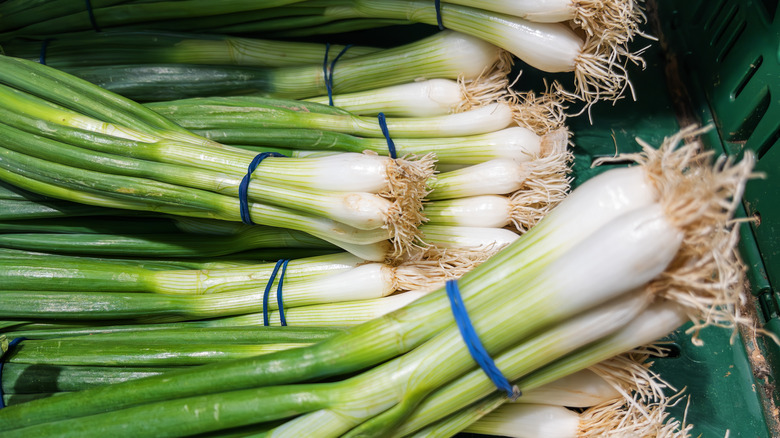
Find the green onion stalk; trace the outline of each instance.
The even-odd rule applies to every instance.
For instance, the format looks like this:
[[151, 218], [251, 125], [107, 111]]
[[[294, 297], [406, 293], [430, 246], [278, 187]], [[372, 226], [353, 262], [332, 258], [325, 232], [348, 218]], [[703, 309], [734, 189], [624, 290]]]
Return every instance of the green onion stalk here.
[[125, 213], [120, 210], [114, 210], [93, 206], [80, 204], [64, 201], [57, 201], [53, 200], [44, 202], [39, 202], [24, 200], [20, 200], [0, 199], [0, 220], [5, 221], [9, 220], [51, 218], [59, 218], [92, 216]]
[[[269, 279], [272, 264], [262, 270], [242, 268], [200, 271], [181, 270], [167, 271], [130, 270], [130, 266], [94, 263], [90, 266], [68, 265], [53, 267], [41, 262], [35, 263], [19, 263], [18, 270], [11, 266], [5, 270], [10, 283], [0, 292], [0, 300], [4, 303], [0, 318], [22, 320], [115, 320], [128, 319], [148, 321], [180, 321], [243, 314], [277, 309], [283, 303], [285, 309], [307, 305], [380, 298], [401, 290], [430, 290], [458, 273], [430, 265], [411, 264], [394, 267], [378, 263], [372, 263], [345, 270], [336, 268], [334, 273], [307, 272], [304, 265], [283, 278]], [[35, 279], [33, 269], [57, 278], [57, 281]], [[283, 296], [278, 283], [283, 281]], [[265, 293], [268, 283], [273, 287]], [[142, 292], [154, 288], [154, 292]]]
[[337, 252], [339, 247], [305, 233], [288, 229], [195, 218], [141, 218], [122, 216], [59, 218], [55, 219], [0, 221], [0, 247], [20, 250], [83, 256], [129, 258], [201, 258], [233, 255], [252, 250], [269, 251], [269, 256], [275, 252], [301, 253], [306, 254], [305, 250]]
[[[43, 63], [57, 69], [122, 64], [176, 64], [231, 65], [265, 67], [285, 67], [310, 64], [322, 65], [326, 51], [326, 45], [321, 43], [278, 41], [236, 37], [232, 36], [151, 31], [115, 32], [98, 32], [45, 41], [32, 41], [28, 39], [17, 39], [2, 44], [6, 55]], [[377, 52], [376, 48], [352, 45], [339, 59], [344, 60]], [[344, 45], [332, 44], [328, 49], [332, 57], [341, 52]], [[45, 55], [40, 55], [45, 48]]]
[[[7, 182], [43, 195], [99, 206], [238, 221], [240, 206], [235, 194], [248, 165], [256, 154], [210, 142], [189, 132], [139, 105], [51, 68], [3, 56], [0, 61], [7, 66], [0, 78], [7, 86], [1, 88], [5, 113], [17, 116], [0, 126], [4, 133], [1, 152], [4, 158], [0, 177]], [[276, 198], [277, 205], [251, 200], [247, 214], [257, 223], [303, 231], [354, 251], [366, 259], [381, 260], [389, 255], [388, 239], [396, 235], [406, 242], [413, 240], [415, 225], [420, 219], [420, 200], [424, 193], [423, 183], [431, 171], [430, 159], [415, 162], [353, 153], [350, 157], [311, 159], [269, 158], [258, 167], [249, 186], [249, 195]], [[364, 224], [356, 227], [325, 217], [344, 207], [363, 214], [360, 205], [368, 205], [363, 218]], [[395, 253], [400, 253], [406, 244], [396, 240]], [[44, 125], [55, 127], [53, 131], [40, 129]], [[388, 220], [376, 222], [376, 213]], [[291, 203], [304, 210], [293, 210]], [[310, 176], [301, 176], [302, 169]]]
[[[132, 332], [132, 338], [128, 338], [128, 333], [122, 333], [118, 336], [92, 335], [82, 338], [67, 338], [45, 341], [24, 340], [4, 357], [3, 394], [30, 394], [48, 392], [74, 391], [96, 386], [130, 380], [176, 370], [179, 366], [193, 366], [200, 362], [218, 361], [232, 356], [254, 352], [261, 354], [281, 349], [297, 347], [326, 339], [344, 330], [337, 327], [214, 327], [206, 329], [165, 329], [152, 332]], [[138, 363], [139, 367], [129, 367], [131, 361]]]
[[[14, 259], [0, 260], [0, 276], [3, 280], [5, 290], [48, 290], [77, 291], [81, 290], [129, 292], [150, 292], [168, 294], [185, 294], [200, 295], [263, 287], [268, 282], [276, 263], [268, 263], [221, 269], [196, 269], [153, 270], [109, 261], [81, 258], [57, 258], [50, 260], [44, 257], [34, 259]], [[293, 281], [346, 272], [366, 262], [347, 253], [338, 253], [330, 255], [310, 257], [291, 260], [286, 267], [285, 279]]]
[[[107, 292], [148, 292], [162, 294], [202, 295], [263, 288], [273, 276], [277, 263], [268, 263], [220, 268], [184, 269], [179, 268], [167, 270], [151, 269], [129, 263], [117, 263], [110, 260], [92, 259], [81, 257], [41, 257], [0, 258], [0, 276], [6, 290], [29, 291], [82, 291], [87, 290]], [[346, 281], [352, 275], [359, 284], [360, 277], [364, 277], [363, 283], [353, 286], [370, 288], [368, 284], [375, 283], [385, 294], [397, 290], [428, 290], [443, 283], [445, 279], [458, 277], [472, 267], [470, 262], [465, 263], [457, 258], [429, 260], [412, 260], [393, 266], [377, 263], [368, 263], [348, 253], [337, 253], [328, 255], [301, 258], [289, 261], [285, 270], [285, 286], [292, 287], [297, 282], [339, 274], [350, 274], [342, 277], [340, 281]]]
[[65, 339], [37, 340], [23, 341], [6, 356], [6, 363], [46, 366], [80, 365], [89, 366], [143, 366], [158, 367], [195, 366], [231, 359], [250, 357], [287, 349], [303, 347], [311, 344], [306, 342], [241, 344], [224, 343], [218, 340], [214, 343], [192, 340], [188, 343], [172, 343], [158, 342], [142, 344], [131, 341], [115, 341], [108, 343], [81, 340], [73, 342]]
[[218, 269], [244, 267], [261, 263], [278, 261], [280, 259], [296, 259], [300, 258], [330, 255], [342, 252], [337, 247], [327, 249], [305, 248], [270, 248], [232, 253], [221, 256], [212, 256], [204, 258], [196, 257], [148, 257], [130, 258], [118, 256], [92, 256], [30, 251], [4, 248], [0, 248], [0, 260], [13, 260], [34, 261], [45, 260], [49, 262], [60, 260], [66, 263], [77, 263], [82, 260], [90, 263], [94, 261], [111, 263], [151, 270], [202, 269]]
[[23, 201], [28, 201], [32, 202], [39, 201], [50, 201], [54, 200], [19, 188], [10, 184], [0, 181], [0, 199], [4, 200]]
[[[658, 151], [649, 147], [632, 158], [642, 165], [607, 171], [580, 186], [537, 225], [513, 243], [459, 279], [460, 291], [471, 319], [488, 353], [495, 357], [515, 346], [536, 345], [542, 353], [529, 359], [527, 373], [571, 352], [551, 347], [574, 336], [560, 336], [564, 321], [585, 317], [606, 302], [646, 302], [645, 293], [675, 300], [694, 321], [724, 324], [735, 322], [729, 306], [740, 298], [739, 266], [734, 254], [735, 232], [732, 216], [752, 166], [752, 155], [735, 165], [722, 159], [712, 167], [702, 164], [706, 157], [693, 152], [696, 144], [674, 149], [693, 130], [686, 130], [671, 139]], [[307, 347], [246, 359], [234, 360], [26, 403], [0, 411], [0, 425], [8, 436], [43, 436], [66, 433], [75, 436], [121, 433], [131, 435], [178, 436], [296, 417], [276, 429], [280, 435], [297, 430], [317, 430], [319, 435], [376, 435], [402, 424], [431, 393], [477, 368], [453, 322], [448, 298], [441, 288], [394, 312]], [[323, 379], [347, 374], [352, 376], [343, 380]], [[533, 341], [547, 337], [542, 348]], [[545, 361], [547, 345], [554, 353]], [[219, 409], [219, 421], [215, 421], [214, 409]], [[638, 297], [630, 292], [642, 290]]]
[[33, 2], [26, 4], [20, 1], [7, 2], [0, 11], [3, 15], [8, 16], [0, 30], [5, 31], [16, 30], [20, 34], [27, 35], [44, 33], [71, 32], [86, 30], [95, 30], [90, 18], [88, 8], [100, 24], [101, 28], [105, 28], [143, 23], [146, 27], [151, 22], [167, 20], [185, 19], [227, 14], [244, 14], [259, 11], [262, 15], [275, 8], [296, 4], [302, 0], [273, 0], [257, 4], [243, 0], [231, 0], [217, 5], [201, 0], [189, 0], [172, 5], [168, 2], [146, 1], [96, 0], [87, 5], [74, 3], [66, 0], [59, 0], [45, 3]]
[[[451, 31], [444, 31], [411, 43], [348, 59], [339, 59], [337, 64], [329, 64], [325, 70], [322, 61], [315, 64], [276, 68], [230, 65], [153, 63], [143, 64], [118, 64], [62, 68], [67, 72], [114, 92], [137, 101], [156, 101], [220, 95], [255, 94], [289, 98], [301, 98], [327, 95], [329, 82], [334, 93], [347, 93], [412, 82], [418, 78], [475, 79], [482, 75], [500, 80], [510, 69], [507, 52], [477, 38]], [[330, 52], [330, 61], [338, 55]], [[499, 73], [489, 73], [496, 69]]]
[[[89, 257], [30, 251], [4, 248], [0, 248], [0, 259], [5, 260], [36, 261], [44, 260], [48, 262], [62, 261], [66, 263], [73, 263], [81, 261], [88, 261], [107, 262], [153, 270], [196, 269], [230, 268], [257, 264], [265, 260], [256, 256], [260, 253], [240, 253], [243, 258], [225, 257], [218, 257], [205, 259], [167, 258], [139, 258], [103, 257]], [[309, 256], [326, 255], [326, 254], [316, 254], [316, 250], [309, 250]], [[272, 250], [268, 254], [276, 254], [280, 251]], [[335, 250], [327, 254], [339, 252]], [[271, 258], [272, 261], [279, 258]]]
[[[61, 329], [9, 332], [3, 332], [7, 339], [23, 336], [31, 340], [43, 340], [66, 339], [70, 341], [85, 340], [97, 342], [109, 342], [120, 341], [144, 343], [191, 343], [196, 340], [207, 343], [225, 342], [229, 344], [288, 343], [317, 342], [347, 329], [333, 325], [327, 327], [313, 326], [302, 327], [296, 326], [285, 327], [244, 324], [239, 323], [240, 317], [212, 321], [208, 320], [183, 323], [84, 327], [69, 329]], [[212, 323], [222, 321], [225, 325]]]
[[[521, 161], [527, 161], [538, 152], [542, 145], [551, 142], [550, 138], [554, 133], [538, 136], [526, 128], [513, 126], [488, 133], [454, 137], [424, 138], [406, 138], [391, 136], [398, 156], [413, 155], [436, 154], [437, 164], [469, 165], [478, 164], [495, 158], [509, 158]], [[269, 146], [282, 153], [298, 157], [306, 157], [324, 153], [372, 151], [380, 155], [390, 155], [386, 138], [366, 137], [318, 129], [282, 128], [273, 128], [253, 131], [249, 126], [245, 128], [218, 128], [192, 129], [195, 132], [216, 141], [257, 152], [267, 150]]]
[[[9, 339], [20, 337], [32, 339], [48, 339], [79, 336], [87, 336], [91, 339], [96, 339], [95, 335], [102, 334], [100, 339], [109, 338], [106, 334], [115, 334], [118, 338], [127, 339], [130, 334], [134, 339], [145, 336], [153, 337], [157, 335], [142, 335], [147, 332], [153, 333], [166, 331], [229, 330], [266, 326], [273, 327], [281, 326], [280, 313], [274, 312], [266, 316], [262, 313], [249, 313], [238, 315], [200, 320], [162, 323], [145, 323], [132, 322], [122, 325], [116, 325], [114, 321], [74, 321], [69, 324], [62, 322], [49, 323], [18, 320], [3, 321], [9, 325], [1, 332]], [[394, 311], [424, 296], [426, 291], [407, 291], [380, 298], [284, 308], [286, 327], [332, 327], [336, 328], [354, 326]]]

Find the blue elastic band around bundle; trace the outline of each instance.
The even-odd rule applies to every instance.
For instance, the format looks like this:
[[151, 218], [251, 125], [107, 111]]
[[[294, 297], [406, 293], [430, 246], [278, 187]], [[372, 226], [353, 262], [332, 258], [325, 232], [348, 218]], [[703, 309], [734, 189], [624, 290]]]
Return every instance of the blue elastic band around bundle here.
[[2, 388], [2, 374], [3, 366], [5, 362], [4, 357], [8, 352], [12, 348], [27, 338], [22, 337], [18, 337], [10, 341], [8, 345], [8, 349], [0, 358], [0, 408], [4, 408], [5, 406]]
[[101, 32], [101, 30], [97, 23], [92, 6], [90, 0], [85, 0], [86, 8], [88, 13], [89, 19], [93, 28], [96, 32]]
[[343, 47], [343, 48], [333, 60], [330, 64], [330, 67], [328, 67], [328, 60], [330, 45], [329, 43], [326, 43], [326, 49], [323, 64], [323, 74], [329, 101], [329, 105], [332, 106], [334, 105], [333, 100], [333, 71], [336, 63], [339, 59], [353, 44], [349, 44]]
[[434, 0], [434, 3], [436, 14], [437, 23], [439, 30], [445, 30], [445, 28], [442, 21], [441, 8], [441, 1], [439, 0]]
[[250, 163], [246, 174], [243, 178], [239, 186], [239, 190], [238, 197], [239, 195], [240, 216], [243, 223], [250, 225], [254, 225], [254, 223], [251, 219], [248, 200], [248, 188], [252, 173], [254, 172], [257, 167], [265, 158], [272, 157], [286, 157], [278, 152], [263, 152], [254, 157]]
[[487, 375], [497, 388], [506, 392], [510, 399], [514, 400], [522, 394], [516, 386], [512, 385], [497, 367], [495, 363], [479, 339], [469, 317], [461, 296], [458, 285], [457, 280], [449, 280], [446, 284], [446, 292], [448, 296], [456, 323], [471, 355]]
[[263, 318], [264, 326], [269, 326], [270, 324], [268, 310], [268, 305], [270, 294], [270, 290], [280, 268], [281, 268], [281, 272], [278, 283], [276, 296], [280, 318], [280, 322], [282, 326], [287, 326], [284, 313], [282, 293], [284, 277], [286, 272], [287, 265], [290, 260], [288, 259], [278, 260], [271, 274], [264, 290], [263, 303]]
[[397, 156], [395, 145], [393, 141], [390, 136], [385, 117], [384, 113], [380, 112], [378, 115], [378, 120], [380, 128], [386, 140], [390, 157], [396, 160]]
[[42, 40], [41, 47], [39, 57], [39, 63], [43, 65], [46, 65], [46, 55], [48, 44], [53, 40], [49, 38]]

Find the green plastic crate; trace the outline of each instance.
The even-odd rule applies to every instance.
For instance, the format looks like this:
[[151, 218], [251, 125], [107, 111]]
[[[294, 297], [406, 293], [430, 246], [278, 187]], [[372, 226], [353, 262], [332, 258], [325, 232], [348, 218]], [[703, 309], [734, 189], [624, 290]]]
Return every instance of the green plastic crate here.
[[[601, 104], [594, 107], [592, 125], [583, 116], [570, 120], [575, 146], [575, 185], [605, 169], [589, 167], [595, 158], [638, 150], [635, 135], [657, 146], [665, 136], [690, 123], [714, 124], [715, 128], [701, 140], [718, 152], [738, 157], [744, 150], [752, 150], [758, 157], [756, 170], [765, 173], [765, 179], [751, 181], [745, 190], [743, 215], [756, 216], [760, 221], [742, 228], [740, 250], [747, 266], [751, 292], [755, 299], [746, 310], [753, 311], [759, 326], [780, 335], [780, 152], [780, 22], [777, 18], [778, 1], [720, 0], [648, 1], [648, 32], [660, 38], [646, 53], [647, 66], [645, 70], [633, 69], [630, 76], [635, 88], [637, 102], [627, 99], [612, 106]], [[780, 437], [778, 414], [780, 395], [776, 379], [780, 370], [780, 349], [770, 341], [747, 334], [731, 342], [731, 331], [712, 328], [702, 333], [704, 347], [693, 346], [681, 330], [671, 336], [673, 357], [657, 360], [653, 370], [690, 396], [686, 420], [695, 426], [691, 436], [712, 437]], [[685, 402], [669, 410], [680, 420], [685, 414]]]

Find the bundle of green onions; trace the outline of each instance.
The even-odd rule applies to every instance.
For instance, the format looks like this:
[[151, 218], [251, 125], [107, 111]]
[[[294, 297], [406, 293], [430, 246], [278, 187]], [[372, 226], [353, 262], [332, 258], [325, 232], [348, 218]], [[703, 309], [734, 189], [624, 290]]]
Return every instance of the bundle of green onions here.
[[[750, 154], [738, 165], [722, 160], [707, 165], [707, 154], [697, 154], [695, 144], [675, 149], [682, 138], [695, 132], [689, 129], [667, 141], [658, 152], [650, 147], [633, 157], [641, 166], [610, 170], [584, 183], [528, 233], [459, 280], [460, 293], [482, 344], [506, 378], [523, 390], [551, 381], [663, 336], [689, 317], [699, 324], [734, 324], [733, 305], [741, 293], [740, 269], [734, 250], [736, 231], [732, 216], [752, 166]], [[453, 318], [450, 300], [443, 289], [430, 293], [403, 308], [312, 345], [245, 359], [230, 360], [12, 406], [0, 411], [0, 425], [7, 436], [181, 436], [252, 425], [267, 436], [299, 436], [315, 430], [319, 436], [375, 436], [413, 433], [487, 397], [496, 397], [498, 406], [508, 399], [473, 361]]]
[[[517, 237], [507, 230], [496, 230], [511, 224], [521, 232], [530, 228], [568, 193], [571, 155], [567, 149], [568, 135], [563, 127], [563, 102], [547, 93], [538, 97], [531, 93], [521, 95], [507, 93], [498, 101], [465, 112], [443, 116], [387, 118], [387, 130], [391, 133], [395, 150], [400, 154], [436, 154], [437, 166], [442, 172], [429, 180], [425, 213], [429, 223], [420, 228], [427, 243], [449, 248], [484, 248], [493, 244], [496, 250]], [[250, 150], [296, 147], [295, 156], [335, 156], [337, 150], [356, 151], [365, 149], [388, 155], [388, 142], [375, 120], [360, 118], [360, 126], [338, 124], [332, 119], [319, 121], [308, 112], [300, 114], [307, 127], [294, 129], [295, 136], [285, 129], [282, 139], [275, 127], [282, 123], [274, 109], [283, 104], [292, 105], [283, 100], [251, 97], [226, 97], [193, 99], [147, 104], [150, 108], [203, 136]], [[448, 137], [457, 129], [470, 132], [472, 126], [493, 132], [462, 137]], [[449, 227], [477, 227], [490, 229], [455, 229]], [[426, 126], [426, 132], [418, 131], [416, 126]], [[310, 154], [299, 149], [312, 148]], [[522, 125], [505, 128], [509, 123]], [[426, 138], [437, 134], [439, 138]], [[448, 166], [456, 170], [445, 171]]]
[[19, 36], [46, 38], [59, 37], [63, 34], [100, 29], [190, 31], [229, 34], [247, 34], [266, 33], [284, 37], [324, 34], [391, 24], [418, 22], [449, 29], [471, 35], [503, 48], [532, 66], [547, 72], [574, 72], [576, 88], [574, 94], [587, 101], [618, 98], [629, 84], [622, 66], [622, 58], [637, 62], [640, 58], [630, 52], [626, 45], [639, 33], [638, 26], [644, 16], [637, 2], [632, 0], [584, 1], [563, 0], [539, 5], [532, 2], [455, 0], [442, 2], [438, 9], [430, 2], [411, 0], [326, 0], [265, 2], [261, 5], [238, 0], [223, 1], [218, 5], [207, 5], [200, 0], [178, 1], [175, 7], [166, 2], [151, 1], [77, 5], [61, 0], [47, 10], [36, 3], [25, 5], [19, 0], [4, 4], [0, 12], [6, 19], [0, 30], [0, 41]]
[[[324, 94], [309, 99], [327, 105], [332, 97], [336, 106], [361, 115], [375, 115], [380, 111], [389, 116], [433, 116], [466, 109], [501, 94], [507, 88], [509, 61], [497, 51], [481, 42], [449, 32], [394, 50], [377, 54], [365, 63], [345, 63], [346, 60], [377, 52], [379, 49], [357, 46], [343, 46], [314, 43], [264, 40], [214, 35], [147, 32], [104, 32], [44, 41], [15, 40], [2, 44], [6, 55], [36, 61], [62, 70], [77, 69], [76, 74], [87, 72], [94, 67], [105, 66], [113, 71], [111, 81], [101, 81], [99, 72], [88, 75], [106, 87], [114, 87], [118, 65], [143, 65], [143, 70], [149, 71], [154, 64], [169, 66], [164, 75], [138, 76], [139, 80], [149, 85], [150, 81], [176, 81], [173, 70], [192, 73], [192, 69], [219, 65], [261, 67], [265, 70], [211, 68], [222, 75], [202, 78], [210, 81], [209, 87], [190, 92], [194, 95], [216, 94], [219, 90], [246, 93], [254, 87], [266, 94], [279, 94], [272, 83], [283, 83], [285, 76], [290, 76], [300, 87], [309, 82], [320, 91], [307, 91], [302, 94]], [[409, 78], [416, 81], [398, 85], [393, 85], [377, 90], [370, 68], [396, 71], [385, 80], [398, 81], [399, 67], [411, 69]], [[327, 95], [328, 80], [336, 91], [366, 87], [356, 80], [361, 76], [367, 78], [372, 89], [344, 94]], [[408, 59], [416, 52], [428, 57], [437, 44], [441, 46], [436, 61], [415, 64]], [[476, 59], [470, 59], [467, 65], [455, 57], [461, 52], [465, 58], [485, 49], [482, 73]], [[150, 91], [143, 95], [125, 89], [129, 96], [158, 100], [163, 97]], [[235, 76], [232, 84], [223, 82], [230, 71], [243, 72], [243, 79]], [[328, 57], [340, 60], [337, 76], [335, 61], [329, 66], [320, 67]], [[451, 57], [451, 68], [444, 69], [436, 64], [445, 60], [442, 56]], [[264, 75], [278, 78], [265, 85], [256, 81]], [[270, 67], [294, 67], [310, 66], [306, 68], [266, 70]], [[382, 102], [383, 109], [376, 110], [376, 104]], [[437, 77], [427, 81], [419, 81], [424, 77]], [[172, 64], [185, 64], [183, 69]], [[491, 58], [493, 51], [500, 55]], [[280, 95], [291, 95], [289, 90]], [[180, 88], [187, 84], [175, 84]]]
[[[193, 366], [204, 363], [304, 346], [325, 339], [344, 330], [337, 327], [263, 327], [231, 326], [200, 328], [162, 328], [158, 326], [125, 326], [123, 330], [96, 328], [62, 330], [55, 338], [50, 331], [41, 336], [42, 329], [25, 332], [29, 339], [17, 345], [4, 359], [2, 379], [4, 403], [9, 405], [34, 397], [72, 391], [164, 373], [182, 366]], [[13, 331], [7, 335], [15, 336]], [[3, 345], [3, 351], [9, 348]]]
[[144, 107], [71, 76], [40, 64], [3, 56], [0, 77], [0, 111], [3, 115], [0, 179], [38, 194], [99, 206], [244, 222], [293, 229], [314, 235], [369, 260], [380, 261], [402, 254], [416, 238], [417, 226], [422, 220], [421, 201], [426, 192], [425, 184], [432, 172], [432, 161], [425, 157], [415, 161], [362, 154], [354, 154], [317, 158], [268, 158], [249, 170], [252, 180], [247, 175], [247, 168], [259, 158], [256, 153], [222, 145], [195, 135]]

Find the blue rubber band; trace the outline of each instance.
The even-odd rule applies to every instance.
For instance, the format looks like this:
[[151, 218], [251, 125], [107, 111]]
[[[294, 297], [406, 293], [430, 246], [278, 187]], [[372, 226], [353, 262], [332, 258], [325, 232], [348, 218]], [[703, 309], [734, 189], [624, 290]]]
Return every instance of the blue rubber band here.
[[380, 128], [386, 140], [390, 157], [396, 160], [397, 156], [395, 145], [391, 137], [390, 136], [385, 117], [384, 113], [380, 112], [378, 115], [378, 120]]
[[279, 314], [280, 318], [280, 323], [283, 327], [287, 325], [286, 320], [284, 313], [282, 294], [283, 283], [286, 271], [287, 265], [290, 260], [286, 258], [283, 262], [277, 289], [277, 295], [276, 293]]
[[5, 407], [4, 398], [2, 388], [2, 372], [5, 361], [4, 359], [6, 354], [15, 346], [27, 338], [19, 337], [15, 338], [8, 343], [8, 348], [4, 354], [0, 358], [0, 409]]
[[238, 192], [240, 211], [240, 216], [243, 223], [250, 225], [254, 225], [254, 223], [251, 219], [248, 200], [248, 188], [252, 173], [254, 172], [257, 167], [265, 158], [272, 157], [286, 157], [278, 152], [263, 152], [254, 157], [250, 163], [246, 174], [243, 178], [239, 186], [239, 194]]
[[469, 317], [461, 296], [456, 280], [449, 280], [446, 284], [446, 290], [451, 306], [455, 320], [464, 341], [471, 355], [498, 389], [505, 391], [513, 401], [522, 394], [516, 386], [511, 384], [497, 367], [495, 363], [479, 339]]
[[46, 56], [47, 48], [48, 44], [53, 40], [49, 38], [42, 40], [41, 47], [39, 57], [39, 63], [43, 65], [46, 65]]
[[282, 295], [283, 282], [287, 266], [290, 260], [288, 259], [279, 259], [276, 263], [267, 283], [264, 291], [263, 302], [263, 326], [269, 326], [270, 324], [268, 309], [268, 305], [271, 287], [276, 278], [280, 268], [282, 269], [277, 288], [277, 300], [280, 317], [281, 326], [287, 326], [284, 314]]
[[87, 12], [91, 23], [93, 28], [96, 32], [101, 32], [101, 30], [97, 23], [92, 7], [90, 0], [85, 0]]
[[441, 8], [441, 1], [439, 0], [434, 0], [434, 3], [436, 14], [437, 23], [439, 30], [445, 30], [445, 28], [442, 21]]
[[353, 46], [352, 44], [349, 44], [343, 47], [343, 48], [330, 64], [330, 67], [328, 67], [328, 56], [330, 47], [330, 43], [326, 43], [326, 49], [323, 64], [323, 74], [328, 96], [329, 103], [330, 107], [334, 105], [333, 100], [333, 71], [336, 63], [339, 59], [349, 48]]

